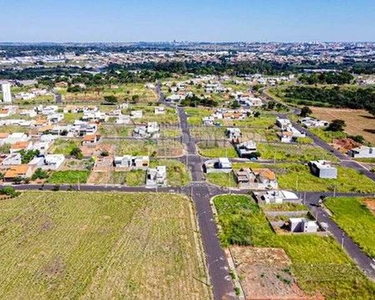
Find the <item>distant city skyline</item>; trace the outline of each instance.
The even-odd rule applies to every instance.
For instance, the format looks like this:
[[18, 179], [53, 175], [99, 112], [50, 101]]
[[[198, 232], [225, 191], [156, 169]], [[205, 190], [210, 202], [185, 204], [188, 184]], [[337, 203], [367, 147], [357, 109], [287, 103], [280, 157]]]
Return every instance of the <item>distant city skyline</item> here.
[[98, 3], [86, 0], [57, 2], [49, 0], [20, 0], [16, 2], [7, 1], [2, 4], [1, 35], [0, 42], [136, 42], [141, 41], [156, 42], [177, 40], [184, 41], [231, 42], [235, 41], [248, 42], [356, 42], [375, 41], [375, 2], [371, 0], [317, 0], [313, 1], [291, 0], [278, 1], [274, 0], [234, 0], [230, 1], [216, 0], [193, 0], [186, 2], [167, 0], [132, 0], [126, 1], [114, 0]]

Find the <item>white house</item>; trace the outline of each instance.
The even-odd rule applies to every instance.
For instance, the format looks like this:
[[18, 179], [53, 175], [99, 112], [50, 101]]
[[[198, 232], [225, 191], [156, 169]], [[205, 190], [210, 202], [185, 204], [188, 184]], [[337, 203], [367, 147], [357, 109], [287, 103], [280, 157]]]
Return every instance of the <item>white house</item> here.
[[161, 106], [157, 106], [159, 107], [155, 107], [154, 111], [155, 115], [158, 115], [165, 114], [166, 110], [165, 107]]
[[361, 146], [360, 147], [354, 148], [348, 151], [348, 155], [354, 158], [375, 158], [375, 147]]
[[279, 118], [279, 116], [276, 120], [276, 125], [282, 129], [282, 130], [286, 130], [287, 128], [288, 127], [292, 125], [292, 124], [290, 120], [286, 118]]
[[149, 164], [149, 157], [147, 156], [139, 156], [126, 155], [122, 156], [118, 156], [114, 157], [114, 159], [113, 163], [115, 167], [122, 168], [139, 169], [143, 169], [148, 168]]
[[313, 233], [317, 232], [319, 227], [316, 222], [316, 221], [307, 220], [306, 218], [290, 218], [289, 221], [290, 228], [289, 228], [291, 232], [298, 232], [309, 233]]
[[275, 190], [273, 191], [267, 191], [263, 196], [262, 194], [262, 199], [268, 204], [273, 203], [280, 204], [284, 202], [300, 202], [299, 198], [295, 193], [283, 190]]
[[166, 181], [167, 171], [166, 166], [158, 166], [155, 168], [150, 168], [147, 170], [146, 179], [146, 185], [151, 187], [156, 186], [161, 186], [166, 185]]

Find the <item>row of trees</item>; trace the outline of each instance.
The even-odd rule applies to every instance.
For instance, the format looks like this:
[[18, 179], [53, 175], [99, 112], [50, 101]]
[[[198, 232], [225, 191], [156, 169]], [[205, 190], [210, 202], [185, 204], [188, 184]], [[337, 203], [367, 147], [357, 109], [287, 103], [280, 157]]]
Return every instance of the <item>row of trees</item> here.
[[338, 72], [318, 73], [308, 74], [304, 74], [298, 79], [304, 84], [311, 84], [309, 85], [318, 84], [338, 84], [340, 85], [344, 84], [348, 84], [352, 82], [354, 78], [355, 77], [348, 72], [346, 71], [342, 72]]
[[371, 87], [369, 88], [347, 89], [340, 89], [339, 87], [329, 88], [306, 87], [302, 86], [294, 86], [286, 89], [285, 93], [285, 97], [291, 101], [297, 101], [298, 104], [310, 104], [314, 105], [321, 104], [322, 106], [327, 105], [340, 108], [363, 109], [368, 110], [371, 114], [375, 115], [375, 88]]

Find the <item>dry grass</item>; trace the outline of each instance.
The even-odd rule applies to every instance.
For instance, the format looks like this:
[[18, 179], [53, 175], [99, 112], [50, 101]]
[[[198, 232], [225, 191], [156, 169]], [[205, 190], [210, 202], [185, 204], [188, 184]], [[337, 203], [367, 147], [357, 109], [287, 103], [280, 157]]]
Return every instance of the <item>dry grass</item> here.
[[322, 120], [331, 121], [335, 119], [341, 119], [345, 121], [347, 126], [344, 131], [350, 135], [361, 135], [369, 142], [375, 144], [375, 118], [370, 114], [364, 110], [341, 109], [327, 108], [315, 107], [311, 107], [314, 116]]
[[202, 262], [201, 249], [195, 234], [196, 226], [193, 220], [191, 203], [185, 198], [172, 194], [145, 194], [58, 192], [29, 192], [15, 199], [0, 201], [0, 241], [2, 257], [0, 268], [1, 275], [0, 288], [2, 299], [182, 299], [211, 299], [210, 291], [204, 283], [206, 278]]

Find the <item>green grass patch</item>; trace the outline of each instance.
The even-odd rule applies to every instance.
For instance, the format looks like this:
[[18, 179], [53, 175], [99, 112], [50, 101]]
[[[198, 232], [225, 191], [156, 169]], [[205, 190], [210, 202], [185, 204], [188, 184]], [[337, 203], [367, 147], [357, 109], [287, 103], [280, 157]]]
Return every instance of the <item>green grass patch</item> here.
[[163, 165], [167, 167], [167, 183], [169, 186], [178, 187], [187, 185], [191, 180], [191, 176], [189, 171], [185, 164], [179, 161], [175, 160], [157, 160], [155, 161], [151, 161], [150, 166], [152, 167], [161, 166]]
[[53, 154], [62, 154], [69, 157], [72, 150], [73, 149], [80, 146], [80, 141], [75, 139], [56, 139], [53, 143], [53, 144], [50, 150]]
[[3, 299], [77, 299], [81, 298], [100, 299], [148, 299], [203, 300], [212, 298], [210, 288], [206, 283], [207, 279], [202, 257], [201, 246], [193, 216], [194, 212], [191, 202], [185, 197], [175, 194], [96, 192], [26, 192], [14, 199], [1, 201], [0, 206], [0, 238], [2, 258], [0, 265], [1, 275], [0, 290]]
[[336, 192], [347, 192], [370, 193], [375, 192], [375, 186], [372, 180], [371, 180], [359, 172], [355, 170], [338, 166], [338, 179], [323, 179], [311, 174], [310, 169], [307, 165], [297, 164], [278, 164], [274, 165], [266, 165], [276, 173], [277, 178], [280, 188], [285, 189], [290, 189], [298, 191], [334, 191], [336, 186]]
[[375, 294], [375, 285], [366, 278], [358, 269], [332, 237], [323, 237], [315, 235], [276, 235], [272, 230], [263, 212], [255, 202], [247, 196], [237, 195], [223, 195], [215, 198], [214, 202], [218, 212], [218, 220], [221, 227], [220, 238], [223, 246], [236, 245], [249, 245], [257, 247], [275, 247], [282, 248], [286, 251], [292, 262], [292, 272], [301, 288], [306, 292], [312, 295], [319, 293], [323, 295], [328, 299], [371, 299]]
[[222, 187], [237, 187], [237, 184], [233, 172], [229, 172], [231, 173], [212, 173], [206, 174], [206, 178], [208, 182], [216, 185]]
[[326, 160], [336, 162], [337, 158], [323, 149], [319, 147], [313, 145], [305, 144], [285, 144], [279, 143], [275, 144], [259, 143], [257, 146], [258, 151], [261, 153], [261, 159], [265, 159], [268, 160], [273, 159], [287, 161], [291, 161], [308, 162], [314, 160]]
[[342, 197], [338, 198], [328, 198], [324, 203], [333, 214], [332, 218], [360, 247], [365, 252], [370, 256], [374, 258], [375, 256], [375, 216], [362, 201], [364, 199], [351, 197]]
[[76, 184], [80, 183], [81, 184], [86, 183], [90, 173], [90, 171], [78, 170], [68, 170], [64, 171], [59, 171], [53, 172], [51, 176], [48, 180], [48, 183], [55, 184]]
[[309, 128], [308, 130], [318, 137], [324, 141], [328, 143], [332, 143], [334, 139], [339, 139], [348, 137], [346, 136], [348, 135], [344, 132], [338, 132], [326, 131], [325, 129], [321, 128]]
[[214, 158], [225, 157], [234, 158], [238, 157], [237, 153], [233, 146], [228, 142], [224, 144], [225, 143], [219, 142], [201, 142], [197, 143], [199, 154], [205, 157]]

